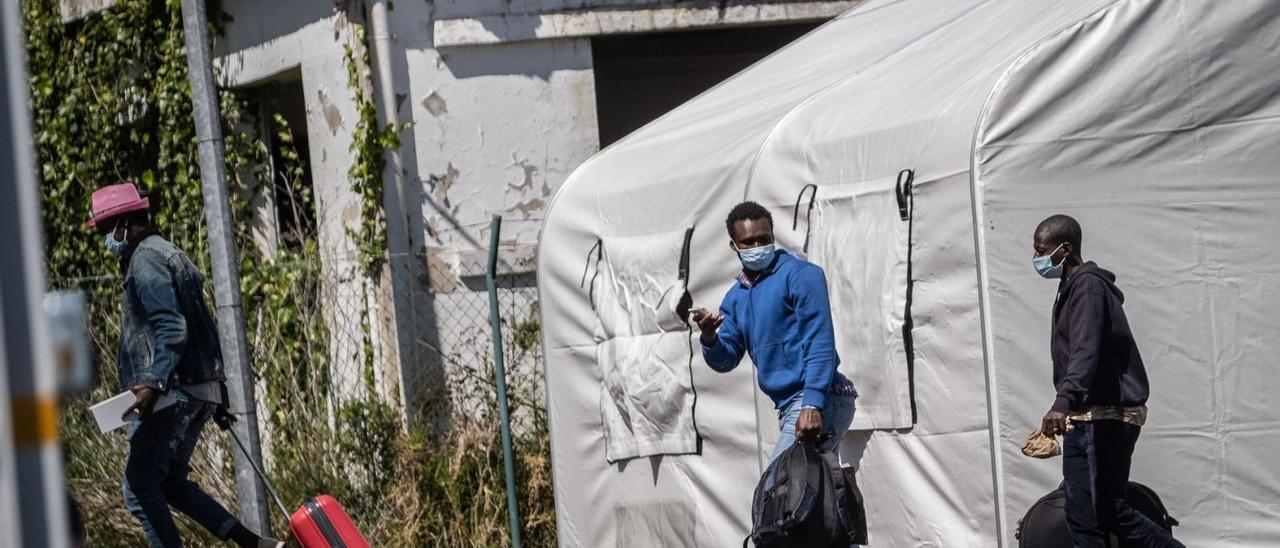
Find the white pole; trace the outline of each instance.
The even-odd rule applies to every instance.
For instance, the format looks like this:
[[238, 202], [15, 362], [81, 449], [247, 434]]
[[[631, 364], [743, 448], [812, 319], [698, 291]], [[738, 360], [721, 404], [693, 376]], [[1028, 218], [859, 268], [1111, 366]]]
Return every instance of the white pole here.
[[0, 194], [0, 216], [10, 227], [6, 243], [0, 247], [0, 349], [0, 369], [5, 378], [0, 383], [0, 403], [5, 411], [0, 414], [0, 495], [4, 501], [0, 515], [0, 538], [6, 546], [66, 547], [69, 540], [62, 457], [58, 437], [58, 402], [55, 373], [42, 303], [45, 290], [43, 241], [37, 189], [33, 170], [34, 156], [23, 54], [24, 50], [17, 2], [0, 2], [0, 74], [4, 74], [0, 92]]

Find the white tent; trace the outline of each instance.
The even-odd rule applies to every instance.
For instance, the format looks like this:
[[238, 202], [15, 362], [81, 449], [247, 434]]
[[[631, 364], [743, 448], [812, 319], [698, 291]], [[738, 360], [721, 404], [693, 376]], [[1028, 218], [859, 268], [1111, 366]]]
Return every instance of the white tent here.
[[[859, 385], [858, 417], [843, 443], [844, 460], [859, 466], [873, 546], [1013, 546], [1016, 521], [1035, 499], [1058, 484], [1060, 460], [1034, 461], [1017, 448], [1052, 402], [1047, 323], [1056, 287], [1031, 270], [1031, 231], [1041, 218], [1060, 211], [1079, 218], [1085, 229], [1084, 256], [1116, 272], [1152, 383], [1149, 420], [1136, 451], [1133, 478], [1156, 488], [1182, 526], [1175, 532], [1192, 547], [1280, 545], [1280, 420], [1272, 397], [1280, 388], [1280, 105], [1280, 2], [1269, 0], [871, 0], [593, 157], [566, 182], [548, 213], [538, 256], [559, 540], [563, 547], [733, 546], [748, 531], [750, 498], [778, 430], [772, 403], [756, 390], [750, 360], [729, 374], [717, 374], [704, 365], [692, 334], [673, 313], [686, 282], [695, 304], [715, 309], [738, 269], [721, 222], [733, 204], [749, 198], [772, 208], [780, 242], [827, 268], [843, 370]], [[914, 180], [903, 220], [895, 192], [900, 172], [910, 169]]]

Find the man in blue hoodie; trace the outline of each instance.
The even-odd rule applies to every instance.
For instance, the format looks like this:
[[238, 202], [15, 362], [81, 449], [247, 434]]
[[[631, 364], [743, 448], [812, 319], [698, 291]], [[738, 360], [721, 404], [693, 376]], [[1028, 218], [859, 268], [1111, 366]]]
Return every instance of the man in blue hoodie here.
[[700, 308], [691, 315], [700, 328], [703, 357], [711, 368], [721, 373], [735, 369], [746, 352], [756, 365], [758, 383], [778, 409], [781, 433], [773, 452], [773, 459], [798, 440], [822, 440], [822, 450], [838, 452], [840, 440], [852, 422], [856, 392], [851, 382], [836, 370], [840, 360], [836, 352], [826, 279], [822, 269], [775, 247], [771, 214], [756, 202], [744, 202], [733, 208], [725, 221], [731, 248], [738, 256], [744, 268], [725, 296], [717, 315]]
[[1133, 450], [1146, 417], [1149, 386], [1146, 371], [1123, 309], [1124, 295], [1115, 285], [1115, 275], [1082, 258], [1082, 230], [1077, 220], [1065, 215], [1052, 215], [1039, 224], [1033, 236], [1033, 264], [1038, 273], [1047, 279], [1060, 279], [1057, 298], [1053, 307], [1051, 349], [1056, 397], [1040, 428], [1047, 435], [1063, 435], [1063, 465], [1067, 522], [1075, 548], [1109, 547], [1107, 533], [1151, 547], [1182, 547], [1171, 534], [1131, 507], [1125, 498]]

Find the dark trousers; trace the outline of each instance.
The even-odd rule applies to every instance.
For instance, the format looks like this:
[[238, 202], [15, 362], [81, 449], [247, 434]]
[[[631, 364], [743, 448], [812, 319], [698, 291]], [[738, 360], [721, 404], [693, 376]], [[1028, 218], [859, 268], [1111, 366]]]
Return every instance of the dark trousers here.
[[191, 459], [204, 426], [214, 412], [215, 404], [194, 399], [179, 390], [176, 403], [152, 414], [147, 420], [134, 424], [129, 433], [130, 448], [125, 467], [124, 496], [126, 506], [139, 520], [151, 546], [168, 548], [182, 546], [178, 529], [170, 512], [170, 506], [189, 516], [219, 539], [225, 539], [237, 521], [226, 509], [204, 492], [189, 477]]
[[1074, 428], [1063, 437], [1063, 466], [1067, 521], [1074, 548], [1105, 548], [1109, 546], [1107, 533], [1147, 547], [1183, 547], [1169, 533], [1145, 516], [1133, 509], [1125, 499], [1132, 454], [1141, 428], [1118, 420], [1088, 422], [1073, 422]]

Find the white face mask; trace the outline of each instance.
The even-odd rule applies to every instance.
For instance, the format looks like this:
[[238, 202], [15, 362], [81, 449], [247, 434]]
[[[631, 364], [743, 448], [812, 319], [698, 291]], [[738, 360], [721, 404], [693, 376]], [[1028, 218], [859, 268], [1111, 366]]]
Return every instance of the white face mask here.
[[746, 270], [754, 272], [759, 272], [764, 270], [769, 267], [775, 257], [776, 251], [775, 244], [770, 243], [765, 245], [738, 251], [739, 258]]

